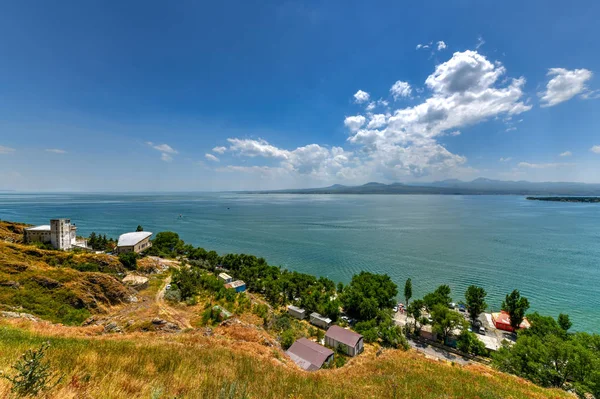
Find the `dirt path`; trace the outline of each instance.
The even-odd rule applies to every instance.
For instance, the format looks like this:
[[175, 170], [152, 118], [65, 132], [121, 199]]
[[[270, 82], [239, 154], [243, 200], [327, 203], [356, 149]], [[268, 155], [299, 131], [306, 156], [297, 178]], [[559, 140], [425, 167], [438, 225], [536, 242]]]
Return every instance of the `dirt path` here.
[[168, 276], [165, 280], [162, 287], [156, 294], [155, 301], [157, 305], [158, 311], [158, 317], [164, 319], [173, 321], [177, 324], [184, 329], [193, 328], [189, 321], [189, 319], [184, 313], [179, 311], [168, 305], [168, 304], [164, 299], [164, 295], [166, 291], [167, 286], [171, 283], [171, 276]]

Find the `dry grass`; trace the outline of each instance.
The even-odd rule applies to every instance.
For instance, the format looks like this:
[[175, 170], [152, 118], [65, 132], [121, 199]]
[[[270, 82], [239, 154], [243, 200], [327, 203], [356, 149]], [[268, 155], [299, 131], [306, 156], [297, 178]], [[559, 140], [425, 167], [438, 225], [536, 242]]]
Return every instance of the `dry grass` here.
[[[48, 339], [52, 344], [48, 359], [66, 375], [65, 381], [50, 394], [48, 398], [149, 398], [153, 392], [163, 392], [162, 398], [216, 398], [223, 386], [234, 382], [246, 386], [250, 398], [499, 398], [566, 398], [571, 396], [561, 391], [542, 389], [515, 377], [500, 373], [483, 366], [461, 367], [428, 360], [414, 352], [387, 351], [378, 357], [370, 350], [342, 368], [309, 373], [298, 370], [280, 350], [251, 340], [259, 338], [251, 333], [245, 334], [237, 327], [229, 334], [205, 338], [199, 331], [173, 335], [146, 333], [95, 336], [84, 329], [22, 322], [10, 323], [0, 321], [0, 370], [7, 370], [22, 352]], [[0, 398], [8, 395], [9, 385], [4, 380], [0, 384]]]

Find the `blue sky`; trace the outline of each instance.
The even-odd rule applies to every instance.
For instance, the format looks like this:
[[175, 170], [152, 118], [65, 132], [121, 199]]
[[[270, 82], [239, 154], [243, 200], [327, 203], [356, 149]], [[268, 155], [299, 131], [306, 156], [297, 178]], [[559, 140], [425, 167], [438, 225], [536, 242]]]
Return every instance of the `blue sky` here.
[[398, 2], [330, 1], [224, 2], [205, 4], [190, 1], [166, 2], [14, 2], [3, 5], [0, 27], [0, 189], [77, 191], [218, 190], [322, 186], [335, 183], [360, 184], [370, 181], [418, 182], [454, 178], [469, 180], [480, 176], [509, 180], [600, 182], [600, 68], [599, 23], [600, 3], [586, 0], [571, 8], [558, 1], [505, 2], [477, 1], [429, 2], [408, 5]]

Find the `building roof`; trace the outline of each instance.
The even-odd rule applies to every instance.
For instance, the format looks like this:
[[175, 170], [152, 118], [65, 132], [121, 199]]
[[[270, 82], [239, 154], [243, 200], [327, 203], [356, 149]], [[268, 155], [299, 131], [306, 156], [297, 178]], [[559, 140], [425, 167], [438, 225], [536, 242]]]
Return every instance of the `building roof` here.
[[362, 337], [362, 335], [336, 325], [332, 325], [327, 331], [325, 336], [333, 339], [336, 341], [352, 347], [356, 345]]
[[310, 317], [312, 317], [323, 321], [327, 323], [331, 323], [332, 321], [331, 319], [321, 315], [321, 314], [314, 312], [310, 314]]
[[296, 312], [301, 313], [305, 313], [305, 309], [300, 308], [292, 305], [289, 305], [288, 308], [289, 309]]
[[40, 226], [36, 226], [28, 228], [25, 230], [32, 231], [50, 231], [51, 229], [50, 225], [38, 225]]
[[131, 232], [123, 234], [119, 236], [118, 245], [119, 247], [124, 246], [133, 246], [145, 239], [151, 236], [154, 233], [150, 232], [143, 231], [141, 232]]
[[241, 286], [245, 286], [245, 282], [241, 280], [238, 280], [225, 284], [225, 288], [236, 288]]
[[225, 279], [232, 279], [232, 277], [226, 273], [223, 272], [218, 275], [218, 277]]
[[305, 370], [311, 371], [320, 369], [330, 355], [334, 355], [333, 351], [305, 338], [300, 338], [285, 352], [296, 364]]
[[[492, 317], [494, 324], [500, 323], [505, 325], [510, 326], [510, 316], [506, 311], [502, 311], [498, 313], [492, 313]], [[530, 328], [530, 323], [525, 317], [519, 327], [522, 328]]]

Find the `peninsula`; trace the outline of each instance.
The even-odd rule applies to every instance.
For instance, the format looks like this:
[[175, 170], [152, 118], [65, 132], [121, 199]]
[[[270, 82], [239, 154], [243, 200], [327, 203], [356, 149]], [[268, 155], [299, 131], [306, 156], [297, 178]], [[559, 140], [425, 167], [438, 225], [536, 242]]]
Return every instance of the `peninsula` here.
[[550, 201], [555, 202], [567, 202], [588, 203], [600, 203], [600, 197], [526, 197], [527, 200]]

